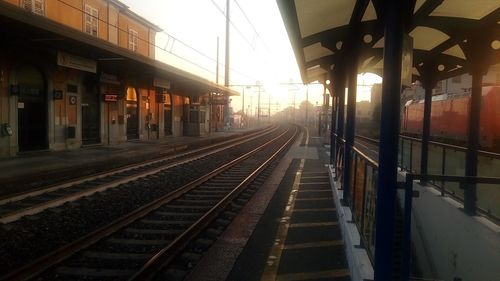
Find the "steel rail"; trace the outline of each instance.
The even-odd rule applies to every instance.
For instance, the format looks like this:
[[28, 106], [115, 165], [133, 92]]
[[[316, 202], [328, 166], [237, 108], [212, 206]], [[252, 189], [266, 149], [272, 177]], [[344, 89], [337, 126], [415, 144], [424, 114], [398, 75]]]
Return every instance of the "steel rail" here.
[[[245, 139], [256, 136], [265, 134], [270, 131], [277, 129], [277, 126], [269, 126], [263, 130], [250, 133], [250, 134], [241, 136], [199, 148], [187, 151], [183, 153], [172, 155], [162, 156], [137, 163], [128, 164], [121, 167], [99, 172], [89, 175], [73, 178], [60, 183], [40, 187], [36, 189], [0, 197], [0, 205], [25, 199], [29, 197], [36, 196], [48, 192], [54, 191], [63, 188], [69, 187], [73, 185], [84, 183], [86, 181], [98, 179], [115, 174], [128, 171], [138, 167], [158, 163], [156, 162], [166, 161], [187, 156], [209, 150]], [[171, 149], [175, 151], [176, 147]]]
[[292, 136], [271, 156], [248, 176], [232, 191], [193, 224], [183, 233], [165, 248], [161, 250], [155, 255], [133, 276], [129, 279], [130, 281], [149, 280], [153, 279], [157, 273], [161, 270], [178, 254], [186, 247], [188, 243], [194, 239], [198, 235], [215, 219], [219, 216], [232, 201], [280, 154], [297, 136], [297, 127], [296, 130]]
[[[24, 216], [36, 214], [50, 208], [56, 207], [79, 199], [117, 186], [137, 179], [146, 176], [151, 175], [178, 165], [216, 153], [228, 148], [239, 145], [257, 138], [270, 132], [271, 130], [267, 131], [261, 132], [252, 135], [251, 137], [247, 136], [236, 139], [223, 144], [219, 144], [189, 152], [183, 154], [179, 156], [166, 157], [170, 159], [157, 160], [153, 162], [143, 163], [137, 164], [132, 167], [125, 168], [120, 171], [114, 171], [109, 173], [103, 174], [98, 178], [115, 175], [121, 172], [125, 172], [133, 169], [139, 167], [162, 161], [173, 160], [181, 158], [180, 160], [165, 164], [159, 167], [149, 169], [149, 171], [131, 175], [92, 187], [66, 195], [38, 204], [29, 207], [24, 209], [14, 211], [0, 216], [0, 223], [9, 223], [17, 220]], [[64, 188], [67, 188], [73, 185], [64, 185], [66, 186], [50, 190], [37, 194], [39, 195]], [[79, 180], [74, 185], [83, 182], [87, 180]], [[190, 157], [186, 158], [182, 159], [182, 157]], [[30, 195], [34, 196], [38, 195]]]
[[245, 154], [223, 165], [209, 173], [204, 175], [197, 179], [192, 181], [178, 189], [163, 196], [118, 219], [113, 222], [90, 233], [81, 238], [66, 245], [26, 265], [2, 277], [0, 280], [24, 280], [32, 278], [40, 274], [48, 269], [96, 243], [102, 239], [112, 234], [126, 226], [136, 221], [149, 213], [170, 202], [180, 197], [191, 190], [197, 187], [201, 184], [227, 170], [237, 164], [249, 158], [259, 151], [276, 141], [287, 132], [286, 132]]

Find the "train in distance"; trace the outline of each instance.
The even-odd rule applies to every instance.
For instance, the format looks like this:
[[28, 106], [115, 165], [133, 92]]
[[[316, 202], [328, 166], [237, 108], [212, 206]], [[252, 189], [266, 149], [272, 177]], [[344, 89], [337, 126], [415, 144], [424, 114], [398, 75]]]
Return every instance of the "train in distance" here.
[[[431, 112], [430, 133], [431, 140], [454, 144], [464, 146], [467, 142], [470, 111], [471, 94], [470, 91], [459, 94], [447, 94], [434, 96], [432, 100]], [[500, 153], [500, 86], [486, 86], [482, 88], [482, 96], [480, 110], [480, 135], [479, 137], [480, 149]], [[403, 119], [401, 123], [401, 133], [408, 136], [420, 137], [422, 133], [423, 127], [424, 100], [410, 100], [405, 105]]]

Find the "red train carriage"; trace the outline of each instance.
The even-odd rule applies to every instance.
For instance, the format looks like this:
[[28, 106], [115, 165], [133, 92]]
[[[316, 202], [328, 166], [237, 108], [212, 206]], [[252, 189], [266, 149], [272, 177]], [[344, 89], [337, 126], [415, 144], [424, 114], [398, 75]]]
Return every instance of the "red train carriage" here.
[[[470, 107], [470, 92], [469, 94], [455, 95], [445, 98], [442, 96], [433, 97], [431, 113], [430, 135], [432, 140], [441, 141], [456, 144], [465, 145], [467, 141], [467, 137]], [[480, 114], [480, 144], [481, 148], [487, 150], [500, 151], [500, 87], [496, 86], [483, 87]], [[423, 100], [419, 101], [411, 101], [406, 104], [402, 124], [402, 133], [407, 135], [420, 137], [422, 133], [424, 105]]]

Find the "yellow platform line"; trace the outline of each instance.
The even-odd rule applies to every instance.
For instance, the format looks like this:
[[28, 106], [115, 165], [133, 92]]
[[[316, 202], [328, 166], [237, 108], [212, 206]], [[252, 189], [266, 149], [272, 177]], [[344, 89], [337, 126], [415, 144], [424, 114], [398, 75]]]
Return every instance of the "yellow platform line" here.
[[319, 175], [317, 174], [322, 175], [328, 175], [328, 172], [318, 171], [320, 172], [305, 172], [301, 171], [302, 174], [305, 175], [313, 175], [311, 174]]
[[301, 159], [298, 171], [295, 176], [294, 181], [290, 195], [281, 220], [278, 227], [277, 234], [275, 240], [268, 257], [264, 271], [261, 277], [261, 281], [265, 281], [276, 280], [279, 265], [286, 237], [288, 232], [288, 228], [290, 223], [290, 219], [293, 212], [294, 207], [295, 199], [298, 193], [299, 185], [301, 178], [303, 169], [305, 164], [305, 159]]
[[299, 193], [303, 193], [318, 192], [327, 192], [331, 193], [332, 192], [330, 188], [326, 188], [322, 189], [309, 189], [299, 190]]
[[343, 245], [344, 244], [342, 240], [331, 240], [329, 241], [311, 242], [307, 243], [293, 244], [289, 244], [284, 246], [284, 249], [290, 250], [291, 249], [302, 249], [311, 248], [326, 247]]
[[331, 226], [338, 225], [338, 222], [315, 222], [313, 223], [297, 223], [291, 224], [290, 223], [289, 228], [294, 228], [311, 227], [327, 226]]
[[313, 185], [326, 184], [330, 184], [330, 182], [309, 182], [311, 183], [307, 182], [309, 183], [298, 183], [301, 185]]
[[297, 212], [315, 212], [330, 211], [334, 211], [337, 209], [335, 208], [302, 208], [300, 209], [295, 209], [292, 211]]
[[285, 274], [279, 275], [276, 280], [281, 281], [296, 281], [313, 279], [317, 279], [336, 278], [349, 276], [349, 270], [347, 269], [339, 269], [335, 270], [323, 271], [297, 273]]
[[296, 201], [332, 201], [333, 203], [333, 197], [324, 197], [318, 198], [319, 197], [315, 198], [296, 198]]
[[[320, 179], [318, 178], [328, 179], [329, 177], [329, 175], [327, 174], [319, 176], [304, 176], [301, 178], [304, 179]], [[306, 174], [304, 173], [302, 173], [302, 175]]]

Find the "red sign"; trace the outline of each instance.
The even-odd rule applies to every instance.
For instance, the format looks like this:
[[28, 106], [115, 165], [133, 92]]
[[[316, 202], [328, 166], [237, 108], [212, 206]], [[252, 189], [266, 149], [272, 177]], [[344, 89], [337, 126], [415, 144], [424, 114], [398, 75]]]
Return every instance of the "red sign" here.
[[117, 102], [118, 100], [118, 95], [106, 94], [104, 96], [104, 101], [107, 102]]

